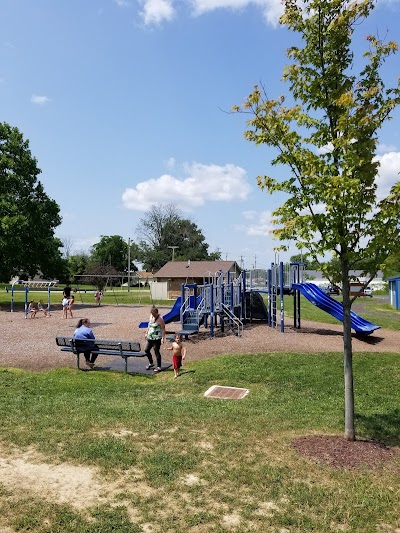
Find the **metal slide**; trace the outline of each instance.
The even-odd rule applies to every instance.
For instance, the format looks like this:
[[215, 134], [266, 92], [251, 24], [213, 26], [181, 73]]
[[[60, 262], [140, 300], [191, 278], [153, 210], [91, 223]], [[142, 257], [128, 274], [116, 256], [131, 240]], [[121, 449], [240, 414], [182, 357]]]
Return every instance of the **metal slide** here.
[[[166, 324], [174, 321], [176, 322], [180, 321], [180, 310], [182, 303], [181, 304], [182, 300], [180, 295], [176, 300], [173, 306], [170, 311], [163, 316], [164, 321]], [[141, 328], [146, 328], [148, 327], [148, 323], [146, 320], [145, 322], [141, 322], [138, 327]]]
[[[314, 305], [343, 322], [343, 307], [341, 303], [330, 297], [321, 289], [317, 285], [310, 283], [305, 283], [301, 284], [292, 284], [292, 290], [298, 290]], [[380, 326], [375, 325], [359, 316], [355, 312], [351, 311], [351, 326], [355, 331], [357, 333], [366, 334], [370, 334], [374, 331], [380, 328]]]

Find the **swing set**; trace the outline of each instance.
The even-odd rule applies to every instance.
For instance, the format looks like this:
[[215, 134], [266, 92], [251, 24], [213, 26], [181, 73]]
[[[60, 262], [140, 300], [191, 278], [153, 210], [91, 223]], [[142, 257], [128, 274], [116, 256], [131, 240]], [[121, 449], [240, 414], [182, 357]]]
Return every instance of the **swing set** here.
[[11, 307], [10, 312], [14, 312], [14, 294], [15, 290], [24, 290], [25, 294], [24, 303], [24, 313], [26, 318], [28, 317], [29, 297], [29, 293], [30, 289], [38, 288], [39, 289], [47, 289], [47, 306], [46, 311], [50, 316], [50, 296], [51, 288], [57, 286], [60, 280], [42, 281], [29, 281], [17, 280], [12, 283], [11, 290]]
[[[82, 274], [84, 275], [74, 275], [74, 281], [76, 278], [76, 289], [80, 298], [82, 304], [84, 299], [82, 298], [81, 289], [79, 285], [79, 278], [82, 284], [82, 279], [95, 278], [99, 278], [106, 281], [105, 282], [102, 292], [104, 292], [107, 290], [111, 290], [115, 299], [116, 305], [119, 305], [118, 297], [118, 293], [126, 293], [122, 290], [116, 291], [113, 283], [111, 283], [114, 278], [120, 279], [122, 285], [127, 275], [116, 275], [98, 274], [88, 275]], [[142, 292], [139, 288], [139, 290], [132, 291], [128, 294], [132, 294], [132, 302], [134, 305], [135, 301], [133, 295], [138, 293], [138, 298], [137, 305], [141, 305], [142, 299]], [[151, 291], [146, 290], [145, 295], [150, 297], [152, 303], [153, 303]], [[86, 289], [83, 289], [86, 294]], [[96, 292], [95, 290], [92, 291]]]

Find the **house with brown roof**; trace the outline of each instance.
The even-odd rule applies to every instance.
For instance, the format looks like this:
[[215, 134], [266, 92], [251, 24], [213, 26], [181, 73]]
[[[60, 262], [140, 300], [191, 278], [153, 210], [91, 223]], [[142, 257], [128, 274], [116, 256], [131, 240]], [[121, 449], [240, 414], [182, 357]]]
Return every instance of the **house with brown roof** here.
[[189, 261], [170, 261], [163, 266], [158, 272], [154, 273], [153, 281], [151, 285], [151, 292], [153, 300], [168, 299], [174, 299], [181, 295], [181, 289], [182, 283], [202, 285], [211, 282], [218, 272], [229, 273], [232, 280], [240, 275], [241, 269], [235, 261]]

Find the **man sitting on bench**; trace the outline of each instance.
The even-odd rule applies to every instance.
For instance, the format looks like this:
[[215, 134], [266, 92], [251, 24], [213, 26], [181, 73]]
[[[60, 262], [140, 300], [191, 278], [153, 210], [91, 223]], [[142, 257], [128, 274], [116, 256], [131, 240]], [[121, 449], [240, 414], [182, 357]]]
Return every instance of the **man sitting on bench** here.
[[[97, 358], [98, 354], [92, 354], [92, 350], [96, 349], [96, 346], [94, 342], [85, 342], [81, 343], [77, 342], [75, 344], [78, 354], [83, 353], [85, 358], [86, 365], [93, 369], [95, 361]], [[78, 321], [77, 327], [74, 333], [74, 339], [95, 339], [94, 333], [90, 327], [90, 321], [87, 317]]]

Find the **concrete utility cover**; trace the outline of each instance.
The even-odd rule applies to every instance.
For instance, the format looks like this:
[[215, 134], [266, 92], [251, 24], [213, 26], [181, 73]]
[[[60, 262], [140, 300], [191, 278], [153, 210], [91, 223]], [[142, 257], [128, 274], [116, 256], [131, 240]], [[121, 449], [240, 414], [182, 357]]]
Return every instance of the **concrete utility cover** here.
[[249, 393], [248, 389], [232, 387], [224, 386], [214, 385], [207, 390], [204, 394], [205, 397], [213, 398], [226, 399], [241, 399], [245, 397]]

